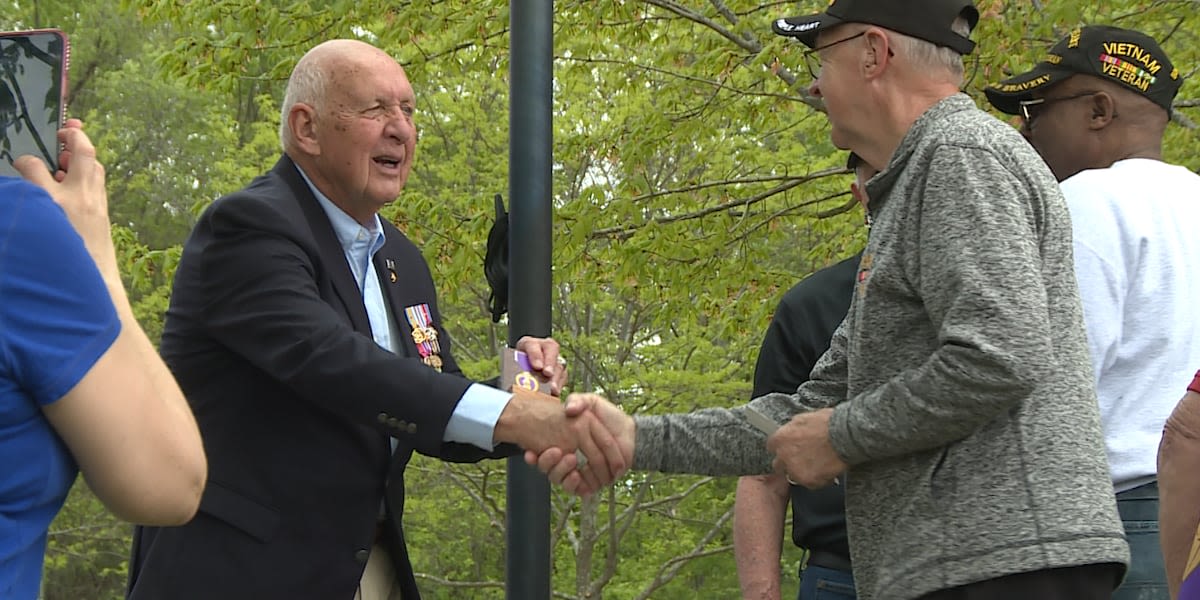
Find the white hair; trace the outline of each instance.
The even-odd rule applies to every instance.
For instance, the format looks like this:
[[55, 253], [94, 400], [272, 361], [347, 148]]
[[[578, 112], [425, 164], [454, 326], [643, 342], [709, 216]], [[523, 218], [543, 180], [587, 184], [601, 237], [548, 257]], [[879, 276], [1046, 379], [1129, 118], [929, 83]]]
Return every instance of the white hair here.
[[325, 100], [327, 80], [327, 73], [320, 61], [309, 60], [307, 56], [300, 60], [294, 69], [288, 81], [282, 105], [279, 133], [281, 146], [286, 153], [294, 142], [288, 121], [288, 117], [291, 110], [296, 104], [301, 103], [309, 104], [319, 111]]
[[[892, 31], [892, 44], [913, 66], [915, 70], [924, 71], [942, 70], [948, 72], [950, 77], [957, 86], [961, 87], [964, 74], [964, 68], [962, 56], [957, 51], [945, 46], [939, 46], [927, 41]], [[971, 31], [968, 21], [962, 17], [958, 17], [951, 25], [951, 31], [964, 37], [968, 37]]]

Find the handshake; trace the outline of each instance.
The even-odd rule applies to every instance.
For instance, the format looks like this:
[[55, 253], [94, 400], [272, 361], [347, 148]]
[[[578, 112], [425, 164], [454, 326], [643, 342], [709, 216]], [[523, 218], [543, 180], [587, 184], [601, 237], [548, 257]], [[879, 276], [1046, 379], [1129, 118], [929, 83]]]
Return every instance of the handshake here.
[[[607, 486], [634, 467], [636, 448], [638, 469], [707, 475], [754, 475], [773, 471], [786, 475], [790, 482], [814, 489], [835, 483], [848, 466], [834, 449], [829, 434], [832, 408], [813, 409], [799, 403], [793, 395], [769, 394], [745, 406], [727, 409], [707, 409], [693, 413], [634, 418], [601, 396], [593, 393], [572, 393], [564, 406], [553, 396], [518, 386], [494, 427], [494, 441], [516, 444], [525, 450], [525, 459], [570, 493], [587, 496]], [[566, 382], [566, 373], [554, 341], [525, 338], [517, 345], [528, 353], [528, 372], [539, 374], [549, 392], [557, 394]]]
[[571, 394], [564, 408], [557, 397], [567, 380], [566, 361], [560, 356], [558, 343], [552, 339], [527, 337], [519, 339], [515, 350], [505, 350], [502, 357], [501, 387], [512, 388], [513, 396], [497, 420], [492, 441], [516, 444], [526, 451], [526, 462], [537, 466], [555, 483], [560, 484], [570, 493], [589, 495], [612, 483], [632, 466], [634, 447], [634, 421], [619, 408], [597, 394]]
[[618, 407], [597, 394], [570, 394], [564, 408], [554, 397], [517, 388], [511, 401], [498, 420], [495, 429], [495, 440], [517, 444], [525, 450], [525, 460], [546, 474], [552, 483], [560, 484], [569, 493], [589, 495], [610, 484], [632, 467], [635, 437], [635, 422]]

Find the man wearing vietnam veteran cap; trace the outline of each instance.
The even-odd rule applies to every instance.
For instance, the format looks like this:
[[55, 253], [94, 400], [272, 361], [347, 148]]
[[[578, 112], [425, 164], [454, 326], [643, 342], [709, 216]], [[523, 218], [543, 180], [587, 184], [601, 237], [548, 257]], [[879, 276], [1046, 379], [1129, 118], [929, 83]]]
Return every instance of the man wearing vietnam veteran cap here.
[[[968, 0], [835, 0], [823, 14], [777, 20], [773, 30], [807, 45], [814, 79], [809, 92], [825, 101], [833, 143], [886, 168], [868, 184], [872, 228], [849, 315], [807, 383], [792, 398], [811, 412], [781, 429], [768, 443], [793, 480], [817, 485], [830, 469], [846, 468], [846, 503], [856, 583], [861, 598], [904, 599], [1026, 598], [1037, 600], [1109, 598], [1129, 558], [1111, 490], [1072, 261], [1070, 226], [1065, 202], [1049, 169], [1015, 131], [978, 109], [961, 91], [963, 55], [974, 48], [968, 36], [979, 16]], [[800, 419], [814, 421], [812, 426], [796, 432]]]
[[[1168, 121], [1172, 103], [1182, 83], [1179, 72], [1152, 38], [1136, 31], [1107, 26], [1090, 26], [1074, 30], [1052, 48], [1044, 60], [1027, 72], [989, 86], [984, 91], [990, 103], [1003, 112], [1024, 117], [1023, 133], [1041, 154], [1058, 179], [1063, 181], [1085, 169], [1108, 168], [1116, 161], [1132, 153], [1152, 152], [1155, 159], [1160, 158], [1163, 132]], [[1083, 115], [1079, 123], [1086, 124], [1088, 115], [1099, 110], [1099, 120], [1080, 129], [1067, 117]], [[1118, 104], [1127, 109], [1115, 119]]]
[[1080, 287], [1113, 485], [1131, 549], [1131, 567], [1115, 599], [1168, 599], [1167, 579], [1159, 544], [1156, 452], [1164, 423], [1174, 406], [1180, 382], [1186, 382], [1200, 359], [1200, 322], [1192, 300], [1200, 295], [1200, 280], [1182, 274], [1200, 273], [1200, 239], [1186, 225], [1200, 221], [1200, 177], [1185, 168], [1161, 162], [1163, 137], [1173, 100], [1181, 85], [1181, 76], [1156, 41], [1139, 32], [1109, 26], [1090, 26], [1071, 31], [1031, 70], [986, 88], [987, 99], [1001, 111], [1024, 116], [1021, 130], [1061, 182], [1073, 222], [1075, 270]]

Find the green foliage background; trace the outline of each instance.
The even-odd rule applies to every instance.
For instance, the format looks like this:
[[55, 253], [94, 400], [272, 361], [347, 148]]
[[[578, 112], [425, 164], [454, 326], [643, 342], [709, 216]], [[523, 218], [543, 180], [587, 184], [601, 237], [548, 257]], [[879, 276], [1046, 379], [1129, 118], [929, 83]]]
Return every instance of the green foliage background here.
[[[633, 412], [652, 413], [731, 405], [746, 400], [759, 338], [782, 291], [812, 271], [855, 252], [865, 240], [860, 215], [849, 200], [843, 155], [830, 145], [826, 120], [805, 90], [806, 80], [798, 46], [768, 32], [773, 18], [823, 9], [824, 1], [711, 0], [561, 0], [555, 3], [555, 332], [572, 363], [573, 388], [601, 390]], [[489, 322], [481, 266], [494, 193], [508, 193], [508, 130], [508, 3], [495, 0], [308, 0], [175, 2], [170, 0], [9, 0], [0, 19], [4, 28], [59, 27], [72, 36], [71, 113], [83, 117], [106, 165], [114, 232], [137, 313], [151, 337], [158, 337], [180, 246], [200, 209], [268, 168], [278, 156], [278, 106], [284, 81], [298, 56], [323, 39], [355, 36], [385, 48], [402, 61], [418, 93], [420, 140], [417, 163], [407, 190], [385, 213], [420, 246], [433, 269], [457, 355], [471, 376], [490, 377], [507, 330]], [[730, 544], [734, 481], [633, 473], [604, 494], [585, 500], [553, 495], [554, 598], [734, 598], [739, 596]], [[1200, 168], [1194, 117], [1199, 26], [1190, 0], [1055, 1], [978, 0], [983, 17], [975, 35], [980, 48], [969, 61], [967, 91], [982, 103], [981, 86], [1033, 63], [1050, 44], [1077, 24], [1107, 22], [1143, 30], [1161, 40], [1187, 79], [1167, 139], [1167, 160]], [[407, 526], [424, 593], [431, 598], [503, 598], [505, 463], [452, 466], [418, 458], [410, 468]], [[129, 527], [110, 518], [81, 483], [52, 527], [44, 583], [46, 599], [119, 598], [125, 581]], [[786, 589], [794, 589], [800, 554], [788, 544], [782, 568]]]

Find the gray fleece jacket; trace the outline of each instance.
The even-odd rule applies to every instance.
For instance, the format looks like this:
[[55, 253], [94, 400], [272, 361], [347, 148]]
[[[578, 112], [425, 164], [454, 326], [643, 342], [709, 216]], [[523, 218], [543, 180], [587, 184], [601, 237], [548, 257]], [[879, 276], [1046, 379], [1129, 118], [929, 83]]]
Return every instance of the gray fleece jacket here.
[[[859, 597], [865, 600], [905, 600], [943, 589], [1020, 572], [1096, 563], [1128, 563], [1129, 557], [1109, 478], [1079, 296], [1073, 268], [1070, 218], [1057, 184], [1041, 159], [1013, 129], [981, 111], [962, 94], [944, 99], [917, 119], [885, 169], [868, 183], [872, 228], [851, 310], [807, 382], [794, 395], [773, 394], [755, 399], [751, 404], [782, 423], [798, 412], [835, 406], [829, 429], [833, 447], [851, 467], [845, 479], [848, 527]], [[719, 475], [757, 474], [771, 469], [764, 436], [745, 422], [742, 408], [705, 410], [690, 414], [638, 418], [635, 469]]]

